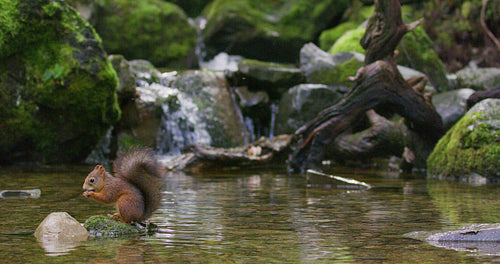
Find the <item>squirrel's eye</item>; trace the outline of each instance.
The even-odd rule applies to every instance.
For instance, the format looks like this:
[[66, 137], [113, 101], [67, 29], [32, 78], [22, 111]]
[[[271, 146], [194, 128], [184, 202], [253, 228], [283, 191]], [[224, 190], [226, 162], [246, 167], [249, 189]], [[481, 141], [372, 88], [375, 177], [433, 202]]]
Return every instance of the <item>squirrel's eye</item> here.
[[93, 178], [91, 178], [90, 181], [92, 183], [94, 183], [95, 179]]

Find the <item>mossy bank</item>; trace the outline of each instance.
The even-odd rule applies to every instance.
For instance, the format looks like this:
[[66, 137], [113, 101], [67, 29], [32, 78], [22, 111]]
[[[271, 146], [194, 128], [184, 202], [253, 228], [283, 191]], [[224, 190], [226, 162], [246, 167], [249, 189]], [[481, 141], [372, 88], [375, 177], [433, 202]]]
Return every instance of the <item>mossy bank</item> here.
[[0, 0], [0, 120], [0, 163], [29, 162], [45, 163], [81, 161], [109, 128], [121, 116], [116, 97], [117, 77], [102, 47], [100, 39], [92, 27], [69, 6], [64, 1], [54, 0], [29, 1], [25, 0], [16, 1]]

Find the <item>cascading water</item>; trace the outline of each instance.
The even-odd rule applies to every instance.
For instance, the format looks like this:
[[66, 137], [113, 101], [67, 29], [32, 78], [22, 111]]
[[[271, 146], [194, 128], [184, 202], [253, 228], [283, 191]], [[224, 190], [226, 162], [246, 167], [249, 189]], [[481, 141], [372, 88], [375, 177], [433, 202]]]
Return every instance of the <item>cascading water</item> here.
[[[159, 131], [157, 139], [157, 150], [159, 154], [167, 157], [180, 155], [182, 150], [185, 146], [196, 143], [203, 145], [210, 145], [212, 140], [206, 128], [206, 124], [202, 122], [198, 114], [199, 110], [191, 98], [176, 88], [170, 87], [171, 83], [176, 79], [177, 72], [169, 72], [165, 73], [157, 73], [155, 77], [145, 74], [136, 80], [137, 86], [137, 90], [141, 96], [140, 98], [143, 102], [150, 103], [161, 103], [161, 119]], [[150, 82], [153, 78], [156, 82]]]

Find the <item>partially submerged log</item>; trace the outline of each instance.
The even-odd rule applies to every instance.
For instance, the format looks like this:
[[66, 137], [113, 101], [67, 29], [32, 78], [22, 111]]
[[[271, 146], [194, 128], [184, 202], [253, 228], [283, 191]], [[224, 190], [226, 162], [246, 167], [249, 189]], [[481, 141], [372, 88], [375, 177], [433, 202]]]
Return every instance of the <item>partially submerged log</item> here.
[[[370, 19], [366, 32], [361, 41], [362, 46], [367, 49], [365, 61], [367, 65], [359, 70], [355, 78], [350, 92], [339, 103], [320, 112], [317, 117], [296, 131], [294, 141], [295, 149], [289, 161], [290, 168], [297, 172], [303, 173], [308, 169], [320, 169], [321, 162], [325, 157], [327, 147], [340, 135], [353, 132], [360, 122], [366, 119], [365, 113], [372, 109], [388, 113], [396, 113], [404, 117], [407, 127], [418, 136], [417, 141], [422, 141], [427, 146], [433, 146], [444, 132], [441, 118], [430, 102], [430, 96], [425, 96], [421, 94], [422, 85], [420, 81], [412, 81], [413, 87], [403, 79], [394, 62], [394, 50], [405, 33], [417, 26], [420, 20], [409, 25], [404, 25], [401, 19], [399, 0], [380, 0], [375, 2], [375, 13]], [[416, 153], [410, 150], [411, 155]], [[419, 157], [420, 161], [426, 158]], [[425, 153], [423, 151], [416, 154]]]

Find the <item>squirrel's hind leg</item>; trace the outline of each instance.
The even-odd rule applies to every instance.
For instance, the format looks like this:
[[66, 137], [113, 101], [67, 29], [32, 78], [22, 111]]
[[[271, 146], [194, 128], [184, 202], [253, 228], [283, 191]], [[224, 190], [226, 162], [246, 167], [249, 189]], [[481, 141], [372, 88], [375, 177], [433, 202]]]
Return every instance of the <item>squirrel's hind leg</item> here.
[[129, 224], [133, 221], [137, 222], [141, 222], [144, 215], [144, 202], [140, 199], [132, 199], [128, 198], [128, 200], [125, 196], [117, 201], [117, 206], [118, 212], [112, 216], [125, 223]]

